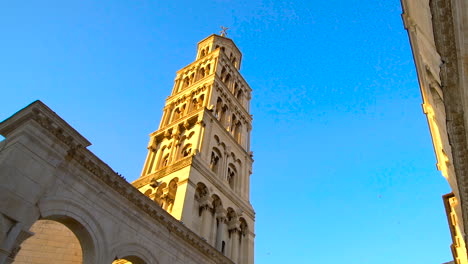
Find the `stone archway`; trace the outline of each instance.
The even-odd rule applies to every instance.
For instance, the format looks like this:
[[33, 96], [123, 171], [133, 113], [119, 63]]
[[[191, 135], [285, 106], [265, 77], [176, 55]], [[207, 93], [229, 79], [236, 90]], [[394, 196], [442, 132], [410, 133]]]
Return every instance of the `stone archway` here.
[[[82, 248], [78, 239], [71, 229], [66, 225], [54, 220], [37, 220], [29, 230], [35, 234], [23, 242], [19, 251], [13, 263], [18, 264], [34, 263], [41, 264], [55, 263], [57, 262], [71, 264], [79, 264], [83, 263], [83, 257]], [[69, 221], [68, 225], [70, 226], [76, 225], [73, 221], [67, 220]]]
[[128, 243], [122, 243], [115, 247], [112, 254], [116, 257], [112, 264], [157, 264], [160, 262], [155, 258], [154, 253], [158, 251], [158, 249], [154, 249], [151, 251], [143, 245], [139, 243], [133, 242]]
[[118, 259], [112, 262], [112, 264], [146, 264], [146, 262], [140, 258], [136, 256], [127, 256], [120, 259]]

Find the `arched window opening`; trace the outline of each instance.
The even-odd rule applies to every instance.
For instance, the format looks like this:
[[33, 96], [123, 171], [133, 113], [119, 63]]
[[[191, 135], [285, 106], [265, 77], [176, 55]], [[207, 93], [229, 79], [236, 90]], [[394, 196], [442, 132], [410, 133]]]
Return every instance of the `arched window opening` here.
[[246, 236], [248, 231], [248, 227], [245, 219], [241, 217], [239, 220], [240, 224], [240, 228], [241, 234], [242, 236]]
[[215, 173], [219, 172], [218, 171], [218, 167], [219, 161], [221, 159], [221, 155], [219, 151], [215, 148], [214, 148], [211, 154], [210, 165], [210, 169]]
[[222, 99], [218, 97], [215, 110], [215, 116], [219, 121], [219, 117], [221, 113], [223, 104]]
[[236, 142], [240, 144], [241, 142], [241, 132], [240, 134], [241, 128], [241, 122], [237, 122], [237, 123], [234, 128], [233, 134], [234, 138], [236, 141]]
[[220, 123], [223, 124], [224, 124], [225, 115], [227, 111], [227, 106], [223, 105], [222, 99], [220, 98], [218, 98], [217, 102], [216, 111], [215, 115]]
[[164, 189], [165, 189], [167, 185], [166, 183], [162, 183], [158, 188], [155, 193], [154, 201], [160, 206], [163, 208], [164, 208], [165, 199], [164, 194]]
[[153, 190], [149, 189], [145, 191], [144, 194], [145, 196], [150, 197], [152, 193], [152, 191]]
[[232, 190], [233, 188], [234, 190], [235, 184], [236, 170], [234, 166], [235, 165], [230, 164], [229, 168], [228, 166], [227, 181], [228, 183]]
[[197, 109], [198, 108], [199, 108], [203, 107], [204, 99], [204, 95], [201, 95], [198, 99]]
[[169, 153], [165, 155], [162, 160], [161, 167], [162, 168], [168, 166], [169, 162]]
[[176, 120], [182, 118], [185, 112], [186, 106], [186, 104], [184, 104], [180, 107]]
[[199, 71], [199, 79], [201, 79], [205, 77], [205, 68], [201, 68]]
[[205, 74], [208, 75], [210, 74], [211, 67], [209, 63], [206, 67], [206, 69]]
[[178, 180], [178, 178], [174, 178], [169, 182], [168, 191], [166, 198], [166, 208], [165, 208], [170, 214], [172, 211], [175, 200], [177, 191], [178, 184], [177, 186]]
[[243, 92], [240, 88], [237, 92], [236, 97], [239, 101], [241, 101], [243, 96]]
[[[195, 192], [195, 200], [199, 202], [199, 203], [205, 199], [208, 195], [208, 190], [205, 184], [204, 184], [200, 182], [197, 185]], [[195, 208], [198, 209], [198, 216], [201, 216], [203, 207], [199, 206], [201, 207]]]
[[189, 77], [185, 77], [183, 81], [183, 84], [182, 88], [185, 88], [189, 86], [190, 85], [190, 81]]
[[228, 74], [226, 74], [224, 79], [222, 80], [225, 85], [228, 86], [229, 85], [229, 81], [230, 81], [231, 76], [228, 72]]
[[193, 110], [197, 110], [198, 108], [198, 102], [196, 98], [193, 98], [191, 102], [191, 109]]
[[223, 67], [221, 71], [221, 76], [220, 74], [221, 80], [224, 80], [225, 74], [226, 76], [227, 71], [225, 67]]
[[201, 51], [200, 58], [204, 57], [206, 54], [204, 53], [206, 53], [205, 49], [202, 49]]
[[226, 105], [224, 105], [221, 110], [221, 112], [219, 116], [219, 119], [218, 119], [223, 126], [225, 123], [225, 118], [227, 110], [228, 109]]
[[233, 57], [232, 62], [235, 67], [237, 67], [237, 62], [235, 57]]
[[179, 107], [178, 107], [174, 110], [173, 117], [172, 121], [179, 120], [177, 119], [181, 118], [181, 111]]
[[193, 72], [190, 76], [190, 79], [189, 83], [192, 84], [194, 80], [195, 75]]
[[235, 126], [237, 123], [237, 117], [233, 114], [231, 118], [231, 125], [229, 130], [234, 137], [234, 132]]
[[225, 47], [221, 47], [221, 51], [224, 52], [225, 52]]
[[236, 82], [234, 83], [233, 94], [236, 95], [239, 89], [238, 83]]
[[188, 144], [183, 148], [182, 152], [182, 156], [185, 157], [189, 157], [187, 156], [191, 155], [192, 151], [192, 144]]

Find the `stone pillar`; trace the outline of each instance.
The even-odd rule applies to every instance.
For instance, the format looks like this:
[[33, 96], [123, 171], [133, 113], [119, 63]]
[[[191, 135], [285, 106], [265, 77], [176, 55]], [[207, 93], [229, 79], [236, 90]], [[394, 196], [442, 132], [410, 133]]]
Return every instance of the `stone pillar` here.
[[235, 263], [239, 262], [238, 261], [239, 253], [239, 230], [236, 228], [235, 228], [230, 231], [231, 232], [231, 236], [230, 243], [231, 241], [230, 259]]
[[210, 201], [208, 198], [203, 202], [202, 203], [201, 208], [202, 212], [201, 219], [202, 223], [201, 224], [200, 236], [205, 238], [209, 244], [209, 242], [211, 233], [211, 228], [213, 219], [210, 208]]
[[212, 223], [211, 228], [209, 239], [208, 243], [209, 242], [213, 247], [216, 247], [216, 237], [217, 233], [216, 216], [215, 210], [214, 208], [210, 218]]
[[[31, 231], [23, 230], [23, 224], [18, 222], [13, 225], [4, 238], [3, 241], [0, 241], [0, 264], [8, 264], [13, 263], [16, 255], [20, 249], [20, 246], [22, 242], [33, 235]], [[4, 215], [0, 215], [1, 218], [4, 218]]]
[[226, 220], [224, 209], [219, 207], [216, 213], [216, 220], [218, 220], [218, 224], [219, 223], [217, 227], [216, 234], [215, 246], [220, 252], [222, 248], [222, 242], [224, 238], [225, 226], [225, 218]]

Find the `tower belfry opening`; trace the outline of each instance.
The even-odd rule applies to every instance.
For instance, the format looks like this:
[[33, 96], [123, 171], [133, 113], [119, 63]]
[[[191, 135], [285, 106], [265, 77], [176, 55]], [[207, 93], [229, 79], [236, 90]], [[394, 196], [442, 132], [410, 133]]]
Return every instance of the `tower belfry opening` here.
[[198, 42], [196, 60], [177, 72], [173, 89], [166, 101], [158, 130], [150, 134], [147, 157], [140, 178], [135, 181], [133, 185], [217, 249], [236, 263], [253, 263], [254, 230], [254, 211], [250, 203], [250, 178], [253, 160], [250, 148], [250, 134], [252, 127], [252, 118], [249, 112], [249, 108], [252, 90], [239, 72], [242, 58], [242, 54], [231, 39], [214, 34]]

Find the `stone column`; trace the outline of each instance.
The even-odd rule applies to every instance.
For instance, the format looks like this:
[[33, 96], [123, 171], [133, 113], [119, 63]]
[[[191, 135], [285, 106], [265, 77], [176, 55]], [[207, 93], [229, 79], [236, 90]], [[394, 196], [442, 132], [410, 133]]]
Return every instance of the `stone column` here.
[[230, 156], [229, 152], [227, 151], [224, 152], [224, 157], [221, 168], [221, 175], [220, 173], [222, 180], [223, 180], [227, 179], [228, 159]]
[[221, 251], [222, 247], [222, 242], [224, 238], [225, 220], [226, 219], [224, 209], [219, 207], [216, 213], [216, 219], [217, 219], [219, 224], [218, 224], [216, 232], [216, 239], [215, 246], [217, 250]]
[[236, 228], [235, 228], [230, 231], [231, 233], [231, 240], [230, 238], [231, 244], [231, 251], [230, 257], [233, 262], [236, 263], [238, 262], [239, 252], [239, 230]]
[[209, 244], [210, 235], [211, 235], [210, 228], [212, 224], [212, 216], [210, 211], [209, 204], [207, 203], [201, 208], [202, 212], [201, 219], [202, 222], [201, 227], [200, 236], [206, 239]]
[[210, 219], [212, 223], [211, 228], [209, 239], [208, 243], [209, 242], [213, 247], [216, 247], [216, 237], [217, 233], [216, 216], [215, 209], [213, 209], [213, 211], [211, 215]]

